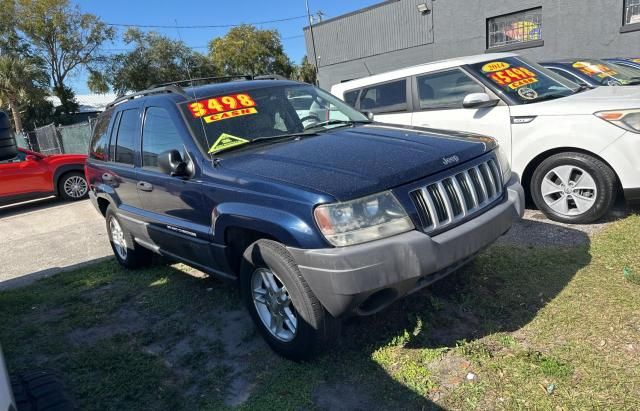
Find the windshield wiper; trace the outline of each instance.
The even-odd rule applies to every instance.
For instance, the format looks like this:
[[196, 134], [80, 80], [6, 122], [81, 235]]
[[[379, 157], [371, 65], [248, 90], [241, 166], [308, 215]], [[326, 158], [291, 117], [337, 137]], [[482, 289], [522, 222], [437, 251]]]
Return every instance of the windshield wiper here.
[[338, 124], [346, 126], [352, 126], [358, 124], [367, 124], [373, 122], [370, 120], [342, 120], [335, 119], [329, 120], [323, 122], [311, 124], [303, 129], [306, 130], [329, 125], [338, 125]]

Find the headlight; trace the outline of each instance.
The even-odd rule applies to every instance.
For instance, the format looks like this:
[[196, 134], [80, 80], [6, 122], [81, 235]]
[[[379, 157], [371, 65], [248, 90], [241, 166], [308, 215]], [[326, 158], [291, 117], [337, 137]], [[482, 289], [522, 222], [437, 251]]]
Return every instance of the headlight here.
[[508, 156], [500, 146], [496, 149], [496, 153], [502, 174], [502, 178], [503, 184], [507, 183], [511, 177], [512, 172], [510, 162]]
[[595, 113], [596, 116], [628, 131], [636, 133], [640, 133], [640, 109], [633, 109], [631, 110], [624, 110], [604, 111]]
[[407, 214], [393, 194], [389, 191], [346, 202], [318, 206], [314, 212], [315, 219], [322, 233], [331, 244], [338, 247], [357, 244], [384, 238], [412, 230], [414, 226]]

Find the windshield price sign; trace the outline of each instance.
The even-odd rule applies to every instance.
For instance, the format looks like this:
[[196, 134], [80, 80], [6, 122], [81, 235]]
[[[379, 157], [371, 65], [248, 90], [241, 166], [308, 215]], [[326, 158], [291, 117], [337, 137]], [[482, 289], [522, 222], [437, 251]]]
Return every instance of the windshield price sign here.
[[527, 85], [538, 82], [537, 76], [535, 73], [524, 67], [513, 67], [488, 73], [489, 78], [500, 86], [508, 86], [511, 90], [516, 90]]
[[252, 114], [257, 113], [256, 104], [250, 95], [246, 94], [235, 94], [201, 100], [188, 105], [188, 109], [195, 118], [199, 118], [203, 117], [206, 122], [216, 121], [228, 118], [236, 117], [240, 115]]

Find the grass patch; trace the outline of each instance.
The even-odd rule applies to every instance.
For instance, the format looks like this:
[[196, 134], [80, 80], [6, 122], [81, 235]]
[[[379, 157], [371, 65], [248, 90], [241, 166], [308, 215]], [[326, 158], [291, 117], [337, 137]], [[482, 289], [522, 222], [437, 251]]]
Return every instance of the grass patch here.
[[371, 317], [350, 320], [345, 324], [341, 341], [333, 351], [309, 363], [292, 363], [276, 357], [264, 344], [241, 308], [234, 285], [187, 276], [185, 266], [157, 266], [134, 272], [124, 271], [112, 261], [42, 280], [24, 288], [0, 292], [0, 340], [11, 372], [45, 367], [59, 372], [83, 410], [140, 409], [244, 409], [249, 410], [334, 408], [342, 404], [361, 409], [599, 409], [640, 410], [640, 306], [638, 296], [640, 217], [632, 216], [615, 223], [592, 239], [591, 244], [568, 248], [496, 246], [483, 253], [471, 266]]

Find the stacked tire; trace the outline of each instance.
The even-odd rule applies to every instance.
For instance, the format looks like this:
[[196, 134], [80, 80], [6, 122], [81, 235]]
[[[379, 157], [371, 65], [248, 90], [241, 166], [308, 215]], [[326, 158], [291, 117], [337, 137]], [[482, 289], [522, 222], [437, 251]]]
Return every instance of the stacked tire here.
[[17, 154], [17, 148], [14, 136], [12, 131], [10, 122], [8, 117], [6, 113], [0, 111], [0, 161], [14, 158]]

